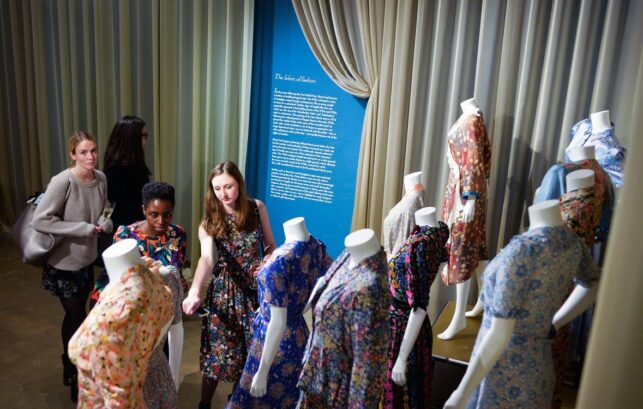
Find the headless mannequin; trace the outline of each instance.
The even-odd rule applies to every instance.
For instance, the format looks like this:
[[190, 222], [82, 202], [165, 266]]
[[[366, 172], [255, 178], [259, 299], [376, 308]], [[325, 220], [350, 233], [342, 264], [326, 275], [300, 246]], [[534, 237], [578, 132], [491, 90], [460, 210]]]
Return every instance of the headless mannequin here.
[[[443, 340], [448, 340], [452, 338], [466, 327], [466, 317], [474, 317], [478, 315], [482, 312], [483, 308], [482, 302], [478, 299], [475, 306], [470, 312], [466, 313], [466, 307], [470, 286], [470, 279], [462, 283], [456, 284], [456, 305], [453, 317], [447, 329], [436, 336]], [[476, 197], [468, 197], [463, 209], [462, 220], [466, 223], [472, 221], [475, 215], [475, 207]], [[479, 110], [475, 98], [471, 98], [460, 103], [463, 114], [472, 114]], [[481, 275], [489, 261], [487, 260], [480, 260], [475, 272], [478, 284], [478, 290], [480, 291], [482, 287], [482, 280]], [[449, 268], [446, 265], [441, 268]]]
[[[122, 274], [135, 265], [144, 265], [143, 260], [141, 259], [136, 240], [132, 239], [125, 239], [115, 243], [106, 249], [102, 254], [105, 267], [110, 280], [106, 287], [108, 288], [115, 283], [119, 282]], [[170, 327], [172, 319], [161, 330], [159, 338], [155, 342], [155, 348], [159, 345], [161, 340]]]
[[[418, 308], [410, 313], [401, 345], [399, 353], [392, 371], [392, 379], [398, 385], [403, 386], [406, 382], [407, 359], [414, 346], [426, 315], [428, 304], [426, 309]], [[415, 212], [415, 222], [417, 226], [423, 226], [438, 227], [436, 215], [436, 209], [433, 207], [426, 207]]]
[[[270, 313], [271, 317], [266, 329], [266, 335], [259, 366], [257, 372], [254, 376], [251, 385], [250, 394], [254, 397], [263, 397], [267, 392], [267, 379], [270, 368], [278, 351], [286, 329], [287, 307], [280, 307], [270, 304]], [[303, 217], [299, 217], [286, 221], [283, 225], [285, 236], [285, 243], [300, 241], [308, 241], [310, 237]]]
[[572, 162], [576, 162], [589, 159], [596, 159], [595, 152], [595, 147], [592, 145], [585, 145], [587, 146], [582, 146], [570, 148], [567, 153], [569, 157]]
[[566, 190], [568, 193], [582, 188], [587, 188], [593, 186], [595, 183], [595, 178], [594, 171], [587, 169], [580, 169], [582, 170], [577, 170], [570, 173], [566, 176]]
[[609, 115], [609, 110], [604, 110], [606, 111], [601, 111], [590, 114], [590, 118], [592, 126], [592, 133], [599, 133], [612, 127]]
[[361, 229], [346, 236], [344, 243], [345, 246], [350, 255], [349, 267], [355, 267], [361, 261], [379, 252], [381, 247], [372, 229]]
[[[168, 339], [169, 357], [168, 357], [170, 369], [175, 386], [178, 392], [179, 384], [179, 378], [182, 355], [183, 348], [184, 332], [183, 323], [179, 322], [170, 326], [168, 334]], [[162, 275], [174, 274], [173, 267], [163, 266], [159, 269]]]
[[[494, 366], [506, 348], [511, 338], [516, 321], [515, 319], [493, 317], [491, 321], [490, 329], [479, 344], [478, 353], [473, 356], [461, 382], [445, 404], [444, 409], [460, 409], [465, 407], [466, 400], [486, 375]], [[559, 328], [573, 319], [591, 304], [588, 300], [594, 291], [577, 286], [554, 317], [553, 322], [554, 327]], [[564, 225], [561, 215], [558, 200], [549, 200], [533, 205], [528, 208], [530, 223], [530, 229], [544, 227], [552, 227]]]

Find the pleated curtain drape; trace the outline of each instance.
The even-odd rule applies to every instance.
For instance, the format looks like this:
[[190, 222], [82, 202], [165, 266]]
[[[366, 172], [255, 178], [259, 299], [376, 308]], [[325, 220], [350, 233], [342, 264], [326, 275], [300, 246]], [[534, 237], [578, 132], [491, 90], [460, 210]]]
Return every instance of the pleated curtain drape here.
[[[339, 86], [355, 95], [363, 95], [363, 83], [369, 84], [370, 92], [362, 136], [352, 229], [370, 227], [379, 232], [383, 218], [402, 196], [404, 174], [422, 170], [429, 205], [440, 207], [447, 179], [446, 141], [447, 131], [460, 114], [459, 102], [474, 97], [483, 112], [492, 146], [492, 167], [487, 213], [487, 238], [491, 256], [524, 227], [526, 208], [547, 169], [561, 159], [572, 125], [592, 112], [609, 109], [619, 139], [626, 146], [636, 134], [640, 107], [633, 106], [643, 91], [636, 81], [641, 65], [642, 12], [641, 2], [624, 0], [548, 1], [352, 0], [345, 2], [326, 0], [313, 1], [293, 0], [300, 24], [314, 54], [329, 75]], [[443, 292], [438, 291], [432, 302], [432, 313], [444, 304]], [[367, 55], [363, 44], [369, 44]]]
[[144, 118], [149, 136], [146, 148], [146, 160], [155, 180], [161, 180], [174, 184], [177, 190], [175, 222], [183, 224], [191, 233], [192, 250], [198, 250], [197, 228], [203, 209], [203, 200], [208, 172], [216, 162], [226, 159], [235, 160], [244, 168], [249, 108], [254, 10], [254, 1], [221, 0], [217, 1], [142, 0], [138, 1], [96, 0], [25, 1], [9, 0], [0, 3], [0, 25], [3, 46], [0, 52], [2, 94], [0, 102], [0, 219], [6, 224], [12, 223], [28, 195], [45, 187], [51, 176], [70, 164], [64, 142], [74, 129], [85, 129], [98, 138], [101, 159], [114, 122], [122, 115], [131, 114]]

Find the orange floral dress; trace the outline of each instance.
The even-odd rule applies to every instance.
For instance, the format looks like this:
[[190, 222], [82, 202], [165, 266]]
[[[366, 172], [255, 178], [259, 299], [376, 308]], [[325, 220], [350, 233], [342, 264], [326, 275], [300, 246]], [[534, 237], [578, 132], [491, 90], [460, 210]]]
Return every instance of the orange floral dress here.
[[108, 407], [113, 408], [146, 408], [143, 397], [143, 385], [147, 370], [149, 358], [165, 326], [172, 320], [174, 313], [171, 290], [165, 285], [157, 266], [152, 266], [150, 261], [149, 266], [137, 265], [132, 267], [120, 277], [119, 281], [111, 284], [101, 294], [100, 299], [69, 342], [69, 356], [78, 369], [78, 383], [79, 389], [78, 408]]
[[[468, 280], [477, 267], [479, 260], [488, 259], [485, 226], [486, 215], [487, 185], [486, 181], [489, 177], [491, 164], [491, 148], [482, 114], [479, 110], [472, 114], [464, 113], [449, 130], [447, 151], [450, 170], [447, 187], [442, 205], [442, 220], [450, 228], [448, 272], [441, 272], [442, 281], [447, 285], [457, 284]], [[474, 219], [466, 223], [462, 220], [464, 205], [468, 198], [476, 198]]]

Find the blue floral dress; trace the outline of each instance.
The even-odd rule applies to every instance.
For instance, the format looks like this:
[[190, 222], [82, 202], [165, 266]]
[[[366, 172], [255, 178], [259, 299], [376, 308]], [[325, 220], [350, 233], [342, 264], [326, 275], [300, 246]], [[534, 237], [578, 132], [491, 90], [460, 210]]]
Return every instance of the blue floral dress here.
[[203, 375], [212, 380], [218, 380], [226, 382], [235, 382], [239, 380], [247, 355], [252, 333], [252, 322], [255, 310], [258, 308], [256, 285], [252, 270], [260, 261], [259, 252], [259, 226], [251, 232], [238, 231], [235, 223], [236, 215], [228, 214], [226, 219], [228, 234], [226, 238], [215, 240], [218, 259], [213, 271], [213, 277], [209, 285], [203, 305], [210, 313], [202, 319], [201, 332], [200, 367]]
[[549, 334], [553, 317], [567, 293], [571, 281], [588, 287], [599, 278], [599, 270], [592, 260], [586, 245], [566, 226], [533, 228], [513, 239], [490, 263], [484, 271], [481, 298], [484, 304], [483, 320], [472, 355], [477, 355], [480, 342], [485, 337], [494, 317], [516, 320], [514, 330], [508, 345], [494, 366], [472, 394], [467, 403], [467, 409], [480, 408], [531, 408], [538, 409], [550, 407], [554, 382], [551, 347], [552, 341]]
[[321, 280], [310, 299], [313, 305], [313, 331], [309, 338], [303, 360], [303, 367], [297, 387], [302, 390], [299, 403], [299, 408], [379, 408], [386, 373], [387, 349], [390, 327], [387, 313], [390, 302], [387, 279], [387, 268], [385, 252], [381, 251], [361, 261], [355, 266], [349, 266], [349, 254], [344, 250]]
[[[306, 241], [287, 242], [275, 251], [268, 262], [261, 270], [257, 278], [260, 307], [254, 318], [252, 340], [247, 360], [238, 386], [235, 390], [227, 407], [232, 408], [265, 407], [270, 408], [295, 408], [299, 397], [297, 383], [302, 364], [302, 359], [309, 332], [302, 314], [309, 297], [318, 278], [324, 275], [333, 261], [326, 251], [326, 245], [312, 236]], [[271, 315], [271, 305], [287, 308], [287, 317], [285, 333], [268, 375], [267, 386], [267, 394], [261, 398], [253, 398], [250, 394], [252, 380], [258, 369], [263, 351], [267, 328]]]
[[429, 319], [425, 318], [407, 362], [407, 383], [403, 386], [396, 385], [392, 379], [392, 373], [403, 339], [411, 310], [418, 308], [426, 309], [428, 305], [430, 288], [438, 271], [439, 265], [449, 259], [446, 244], [449, 237], [449, 230], [445, 223], [440, 222], [438, 227], [416, 226], [410, 236], [403, 244], [398, 252], [389, 262], [389, 284], [392, 297], [389, 312], [391, 332], [388, 354], [388, 369], [383, 404], [383, 409], [403, 408], [401, 407], [422, 409], [430, 406], [430, 397], [432, 373], [432, 331]]

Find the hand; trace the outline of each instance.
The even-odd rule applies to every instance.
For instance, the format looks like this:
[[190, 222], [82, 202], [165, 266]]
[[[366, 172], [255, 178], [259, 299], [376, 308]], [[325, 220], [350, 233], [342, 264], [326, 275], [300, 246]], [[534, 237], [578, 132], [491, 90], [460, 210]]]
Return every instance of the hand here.
[[200, 298], [198, 294], [190, 290], [187, 297], [183, 300], [182, 306], [184, 313], [188, 315], [192, 315], [198, 309], [201, 304]]
[[94, 229], [92, 236], [95, 235], [96, 235], [104, 231], [103, 227], [95, 224]]
[[473, 220], [475, 213], [475, 205], [476, 199], [474, 198], [468, 198], [463, 210], [463, 222], [467, 223]]
[[266, 394], [267, 390], [267, 374], [263, 373], [262, 371], [258, 371], [254, 376], [251, 384], [250, 395], [256, 398], [262, 397]]
[[392, 379], [396, 384], [400, 386], [404, 386], [406, 382], [406, 377], [407, 361], [398, 357], [395, 363], [392, 373]]
[[445, 402], [444, 409], [464, 409], [466, 403], [464, 397], [461, 392], [457, 389], [451, 394], [451, 395], [447, 401]]

